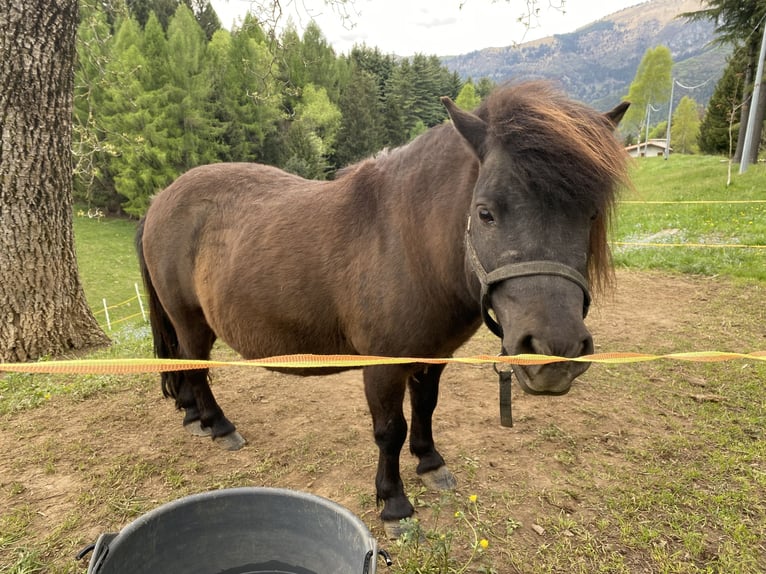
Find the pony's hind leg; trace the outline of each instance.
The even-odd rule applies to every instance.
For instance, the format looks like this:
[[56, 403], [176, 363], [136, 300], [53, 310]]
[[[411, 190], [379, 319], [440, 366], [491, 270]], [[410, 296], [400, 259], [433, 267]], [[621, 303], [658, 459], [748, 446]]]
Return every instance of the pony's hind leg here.
[[174, 397], [177, 409], [184, 411], [185, 415], [183, 421], [184, 428], [191, 434], [195, 436], [210, 436], [212, 432], [210, 428], [203, 427], [200, 419], [201, 417], [193, 391], [192, 385], [186, 382], [186, 378], [190, 373], [187, 371], [171, 371], [161, 373], [163, 393], [165, 397]]
[[[229, 450], [236, 450], [242, 447], [246, 442], [234, 425], [225, 415], [216, 401], [209, 384], [209, 369], [195, 369], [175, 372], [178, 377], [175, 387], [176, 406], [185, 411], [183, 425], [191, 434], [199, 436], [211, 436], [216, 443]], [[216, 334], [205, 324], [196, 323], [193, 329], [178, 328], [179, 355], [183, 358], [208, 360]]]
[[[208, 369], [187, 371], [185, 381], [187, 388], [186, 392], [190, 392], [194, 398], [196, 404], [187, 408], [184, 420], [184, 426], [194, 434], [209, 436], [222, 447], [229, 450], [237, 450], [246, 444], [245, 440], [236, 429], [234, 425], [224, 414], [214, 397], [209, 385]], [[198, 416], [199, 426], [187, 420]]]
[[411, 417], [410, 450], [419, 460], [416, 472], [427, 487], [437, 490], [453, 490], [456, 485], [456, 479], [447, 467], [443, 458], [435, 447], [432, 430], [432, 415], [437, 405], [440, 376], [446, 365], [430, 365], [413, 375], [409, 380], [409, 387], [412, 411]]

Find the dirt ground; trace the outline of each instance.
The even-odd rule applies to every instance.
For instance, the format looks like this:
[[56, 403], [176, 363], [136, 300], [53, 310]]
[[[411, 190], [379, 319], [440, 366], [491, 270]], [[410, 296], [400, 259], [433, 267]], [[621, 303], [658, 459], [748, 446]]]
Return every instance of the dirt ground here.
[[[0, 517], [24, 508], [30, 514], [26, 538], [49, 542], [43, 554], [60, 571], [84, 571], [86, 565], [66, 566], [75, 552], [103, 532], [118, 530], [137, 516], [166, 501], [200, 490], [242, 485], [288, 487], [331, 498], [363, 518], [376, 536], [383, 537], [374, 500], [374, 476], [377, 456], [359, 370], [326, 377], [298, 378], [257, 369], [227, 368], [215, 372], [213, 390], [222, 408], [249, 442], [240, 452], [223, 451], [206, 439], [189, 436], [181, 427], [181, 416], [170, 401], [162, 399], [157, 379], [150, 375], [126, 382], [126, 387], [85, 398], [57, 396], [42, 407], [0, 418]], [[593, 486], [608, 480], [610, 466], [637, 464], [624, 453], [668, 428], [667, 413], [658, 417], [657, 406], [620, 383], [636, 371], [617, 365], [593, 365], [565, 397], [532, 397], [513, 387], [514, 428], [499, 426], [497, 379], [490, 366], [451, 365], [446, 369], [434, 426], [435, 442], [459, 480], [458, 496], [477, 493], [522, 526], [513, 534], [514, 544], [539, 548], [545, 537], [533, 528], [548, 511], [582, 516], [596, 511], [587, 501]], [[631, 351], [655, 353], [714, 349], [745, 352], [759, 349], [739, 347], [747, 339], [736, 321], [716, 319], [723, 280], [640, 272], [619, 271], [613, 296], [596, 301], [587, 322], [596, 341], [596, 352]], [[415, 460], [405, 452], [402, 456], [402, 475], [424, 522], [432, 518], [435, 495], [422, 490], [415, 474]], [[498, 341], [484, 329], [456, 354], [464, 356], [497, 353]], [[746, 309], [750, 298], [765, 299], [761, 292], [743, 291], [730, 304]], [[696, 374], [688, 375], [691, 394]], [[765, 329], [760, 346], [766, 348]]]

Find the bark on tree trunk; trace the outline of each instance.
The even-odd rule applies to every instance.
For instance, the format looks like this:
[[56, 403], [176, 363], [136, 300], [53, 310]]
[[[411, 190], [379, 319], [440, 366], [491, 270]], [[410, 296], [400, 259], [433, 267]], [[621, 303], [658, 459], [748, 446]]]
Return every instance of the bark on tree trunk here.
[[0, 0], [0, 210], [0, 362], [25, 361], [108, 343], [108, 339], [98, 325], [86, 302], [79, 278], [74, 248], [73, 228], [71, 136], [74, 63], [78, 8], [78, 0]]

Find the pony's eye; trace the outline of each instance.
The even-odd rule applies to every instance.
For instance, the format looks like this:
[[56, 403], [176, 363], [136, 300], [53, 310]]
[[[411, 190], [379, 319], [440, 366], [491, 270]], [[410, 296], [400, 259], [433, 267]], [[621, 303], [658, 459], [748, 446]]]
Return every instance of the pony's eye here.
[[485, 224], [490, 225], [495, 223], [495, 219], [491, 212], [485, 207], [479, 207], [478, 210], [478, 216], [481, 221]]

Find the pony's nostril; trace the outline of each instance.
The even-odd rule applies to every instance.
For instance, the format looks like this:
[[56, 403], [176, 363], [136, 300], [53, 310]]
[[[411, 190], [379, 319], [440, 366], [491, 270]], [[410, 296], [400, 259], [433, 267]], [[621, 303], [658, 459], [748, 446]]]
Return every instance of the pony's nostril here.
[[580, 340], [560, 341], [552, 341], [529, 334], [521, 338], [519, 343], [516, 347], [516, 352], [520, 354], [530, 354], [551, 355], [567, 357], [576, 357], [593, 353], [594, 349], [592, 337], [588, 336]]
[[519, 354], [535, 354], [539, 352], [535, 350], [535, 338], [531, 335], [527, 335], [521, 339], [519, 344], [516, 348]]

